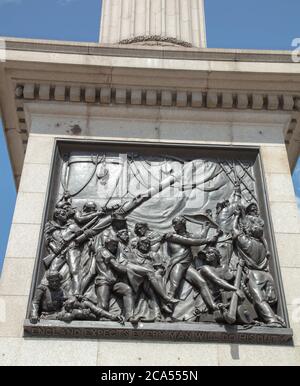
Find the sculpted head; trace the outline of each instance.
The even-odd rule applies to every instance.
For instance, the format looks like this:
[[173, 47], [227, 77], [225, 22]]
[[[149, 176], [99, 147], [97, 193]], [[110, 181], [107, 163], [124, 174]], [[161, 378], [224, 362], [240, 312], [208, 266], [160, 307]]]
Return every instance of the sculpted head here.
[[121, 214], [117, 213], [113, 213], [111, 217], [112, 217], [112, 226], [115, 231], [118, 232], [118, 231], [126, 229], [127, 231], [127, 222], [125, 217]]
[[151, 247], [151, 243], [149, 239], [145, 237], [142, 237], [138, 240], [137, 245], [137, 249], [141, 252], [145, 254], [150, 252]]
[[186, 221], [184, 217], [180, 216], [175, 218], [174, 218], [172, 222], [173, 227], [176, 233], [182, 233], [186, 232]]
[[137, 236], [141, 237], [145, 236], [146, 233], [149, 228], [148, 229], [148, 224], [146, 223], [137, 223], [135, 226], [134, 231]]
[[46, 275], [47, 280], [49, 288], [53, 290], [57, 290], [60, 288], [62, 280], [62, 278], [61, 274], [57, 271], [49, 271]]
[[261, 239], [259, 238], [263, 237], [263, 229], [260, 224], [254, 223], [253, 222], [250, 226], [250, 233], [254, 238]]
[[83, 211], [86, 213], [92, 213], [97, 211], [97, 206], [95, 202], [93, 201], [88, 201], [84, 204], [83, 209]]
[[204, 256], [205, 262], [209, 265], [215, 266], [220, 264], [221, 256], [221, 255], [217, 248], [213, 247], [208, 247], [204, 252]]
[[257, 239], [259, 239], [264, 236], [263, 235], [264, 231], [262, 226], [258, 222], [248, 221], [244, 221], [246, 222], [242, 223], [242, 228], [244, 232], [247, 236], [253, 237]]
[[105, 248], [109, 250], [113, 255], [117, 253], [118, 247], [118, 240], [117, 240], [113, 238], [109, 238], [107, 239], [106, 239], [104, 244]]
[[53, 216], [54, 220], [62, 224], [66, 224], [68, 220], [69, 216], [69, 213], [67, 209], [61, 208], [55, 208]]
[[128, 244], [128, 243], [130, 239], [129, 233], [127, 229], [123, 229], [117, 232], [118, 239], [119, 238], [123, 243]]
[[259, 215], [259, 211], [258, 207], [256, 203], [251, 203], [246, 209], [246, 215], [258, 216]]

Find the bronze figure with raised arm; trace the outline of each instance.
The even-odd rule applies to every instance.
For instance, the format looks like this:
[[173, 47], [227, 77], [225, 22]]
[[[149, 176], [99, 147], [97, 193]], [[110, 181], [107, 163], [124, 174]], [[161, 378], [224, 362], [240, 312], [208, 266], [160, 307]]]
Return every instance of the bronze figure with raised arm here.
[[244, 269], [244, 282], [260, 320], [269, 326], [274, 327], [282, 327], [284, 324], [282, 319], [274, 313], [272, 306], [277, 303], [277, 295], [275, 291], [275, 285], [274, 280], [269, 270], [269, 254], [263, 239], [263, 229], [258, 221], [244, 223], [240, 221], [240, 210], [235, 211], [235, 217], [233, 229], [233, 234], [238, 256], [243, 261]]
[[165, 237], [168, 247], [168, 253], [171, 258], [167, 274], [170, 283], [169, 294], [170, 296], [175, 297], [181, 282], [185, 277], [188, 269], [190, 268], [193, 261], [193, 255], [191, 249], [192, 246], [203, 246], [217, 241], [218, 235], [210, 239], [197, 237], [188, 232], [186, 228], [186, 221], [184, 217], [175, 217], [172, 222], [175, 232], [167, 234]]

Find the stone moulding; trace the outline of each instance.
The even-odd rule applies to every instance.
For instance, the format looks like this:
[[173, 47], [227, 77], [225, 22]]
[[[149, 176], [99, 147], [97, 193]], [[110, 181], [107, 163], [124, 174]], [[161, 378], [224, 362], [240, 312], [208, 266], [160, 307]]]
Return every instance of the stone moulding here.
[[[101, 104], [118, 104], [171, 107], [192, 108], [225, 109], [277, 111], [300, 111], [300, 95], [261, 93], [262, 94], [244, 91], [215, 91], [163, 89], [148, 89], [125, 87], [121, 88], [117, 87], [95, 87], [80, 85], [69, 85], [59, 84], [55, 85], [45, 84], [29, 84], [18, 84], [15, 91], [16, 99], [20, 101], [29, 101], [33, 100], [71, 102]], [[155, 98], [155, 103], [151, 102]]]
[[66, 325], [65, 323], [53, 321], [43, 321], [38, 325], [33, 326], [27, 318], [24, 323], [24, 336], [35, 338], [71, 338], [94, 339], [114, 339], [143, 340], [200, 342], [242, 344], [273, 345], [286, 345], [290, 344], [292, 333], [291, 329], [283, 330], [274, 328], [271, 332], [264, 328], [260, 327], [255, 327], [250, 330], [237, 327], [226, 327], [217, 325], [213, 326], [205, 323], [200, 323], [196, 325], [189, 325], [182, 323], [149, 324], [145, 323], [137, 328], [128, 323], [121, 327], [111, 322], [103, 322], [100, 327], [98, 322], [72, 322], [72, 325]]
[[[179, 90], [173, 89], [147, 89], [126, 87], [122, 88], [108, 87], [96, 87], [89, 85], [76, 85], [24, 83], [20, 83], [16, 86], [15, 93], [17, 112], [19, 123], [19, 133], [22, 139], [24, 147], [26, 148], [28, 139], [28, 129], [24, 112], [24, 103], [33, 101], [71, 103], [93, 105], [109, 105], [143, 107], [147, 107], [151, 108], [156, 107], [186, 109], [222, 109], [225, 111], [235, 110], [240, 111], [251, 110], [255, 112], [260, 111], [277, 111], [288, 112], [297, 114], [300, 110], [300, 95], [258, 93], [235, 91], [230, 92], [226, 91]], [[288, 145], [293, 132], [290, 128], [284, 139]], [[297, 125], [297, 119], [292, 119], [296, 123], [295, 128]]]
[[155, 42], [159, 44], [170, 44], [184, 47], [189, 48], [193, 48], [192, 44], [176, 38], [172, 37], [163, 36], [157, 35], [140, 35], [142, 36], [137, 36], [132, 38], [120, 40], [119, 44], [124, 45], [135, 44], [139, 43], [144, 44]]
[[[106, 140], [99, 141], [65, 140], [57, 139], [51, 167], [51, 174], [48, 185], [46, 203], [43, 218], [43, 228], [40, 234], [38, 251], [26, 317], [24, 323], [24, 336], [31, 337], [93, 338], [158, 340], [219, 342], [253, 344], [291, 344], [293, 332], [289, 325], [288, 316], [280, 270], [279, 260], [277, 254], [272, 225], [270, 219], [269, 207], [260, 157], [259, 148], [251, 146], [222, 146], [186, 145], [170, 143], [156, 145], [143, 142], [116, 141]], [[151, 322], [141, 321], [137, 324], [127, 322], [122, 325], [116, 322], [84, 320], [79, 321], [73, 320], [70, 324], [64, 321], [42, 319], [36, 324], [32, 322], [32, 306], [37, 287], [45, 275], [44, 257], [48, 254], [43, 233], [46, 223], [51, 219], [56, 200], [61, 196], [61, 174], [65, 167], [66, 156], [72, 152], [77, 155], [81, 153], [85, 155], [90, 154], [122, 153], [151, 155], [151, 157], [166, 154], [174, 155], [182, 154], [185, 160], [200, 156], [209, 159], [236, 159], [236, 163], [240, 163], [241, 159], [251, 164], [253, 177], [246, 170], [244, 176], [256, 181], [254, 187], [261, 212], [265, 222], [265, 234], [272, 258], [270, 262], [270, 271], [273, 276], [278, 296], [278, 301], [275, 311], [284, 323], [285, 327], [271, 326], [264, 324], [244, 324], [238, 323], [233, 325], [216, 322], [206, 318], [193, 322], [180, 321], [174, 322]], [[74, 189], [69, 191], [75, 194]]]

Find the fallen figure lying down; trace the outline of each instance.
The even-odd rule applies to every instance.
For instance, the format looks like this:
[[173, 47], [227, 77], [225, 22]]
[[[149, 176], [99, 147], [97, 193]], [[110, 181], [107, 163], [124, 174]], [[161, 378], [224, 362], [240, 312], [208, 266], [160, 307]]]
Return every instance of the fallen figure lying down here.
[[83, 297], [75, 297], [68, 300], [64, 303], [63, 310], [57, 314], [57, 319], [65, 322], [69, 323], [75, 320], [86, 320], [93, 321], [105, 319], [118, 322], [124, 325], [124, 317], [120, 315], [115, 315], [110, 313], [95, 305], [87, 299]]

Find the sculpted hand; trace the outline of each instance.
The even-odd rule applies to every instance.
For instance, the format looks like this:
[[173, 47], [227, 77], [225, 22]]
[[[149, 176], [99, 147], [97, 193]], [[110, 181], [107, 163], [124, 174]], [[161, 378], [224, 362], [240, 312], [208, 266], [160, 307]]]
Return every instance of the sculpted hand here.
[[163, 236], [164, 240], [168, 240], [174, 235], [172, 234], [174, 233], [170, 232], [168, 233]]
[[234, 189], [237, 190], [240, 188], [240, 184], [239, 180], [236, 180], [234, 183]]
[[116, 321], [123, 325], [125, 324], [125, 318], [121, 315], [117, 315], [115, 316], [114, 316], [112, 320], [115, 321]]

